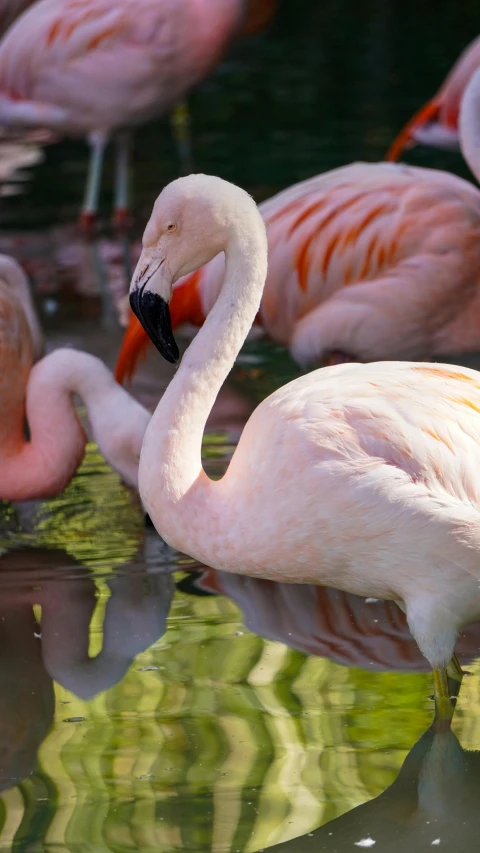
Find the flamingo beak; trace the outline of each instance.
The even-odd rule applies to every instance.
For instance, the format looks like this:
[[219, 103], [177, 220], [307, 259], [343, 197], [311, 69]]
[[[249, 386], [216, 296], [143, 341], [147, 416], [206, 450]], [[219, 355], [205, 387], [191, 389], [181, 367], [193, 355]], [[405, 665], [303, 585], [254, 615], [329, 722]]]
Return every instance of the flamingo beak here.
[[134, 277], [130, 293], [130, 306], [158, 351], [167, 361], [173, 364], [177, 363], [179, 359], [179, 350], [173, 335], [169, 306], [167, 300], [156, 291], [156, 289], [171, 293], [171, 282], [167, 282], [163, 260], [155, 266], [152, 262], [142, 267], [138, 275]]

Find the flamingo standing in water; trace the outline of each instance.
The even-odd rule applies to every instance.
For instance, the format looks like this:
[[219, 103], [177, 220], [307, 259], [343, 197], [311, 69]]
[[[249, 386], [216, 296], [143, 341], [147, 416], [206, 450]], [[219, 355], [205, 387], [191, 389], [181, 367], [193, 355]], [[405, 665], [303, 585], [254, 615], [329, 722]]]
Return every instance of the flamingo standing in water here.
[[260, 29], [274, 13], [275, 0], [38, 0], [10, 29], [0, 45], [0, 125], [29, 128], [43, 128], [64, 134], [87, 137], [91, 151], [90, 164], [82, 215], [84, 225], [91, 225], [97, 210], [104, 151], [110, 136], [117, 134], [115, 209], [117, 221], [122, 225], [127, 213], [129, 135], [126, 130], [167, 112], [216, 66], [232, 37]]
[[205, 421], [258, 312], [267, 272], [267, 241], [264, 222], [252, 199], [242, 190], [218, 178], [196, 174], [169, 184], [157, 199], [143, 238], [143, 250], [130, 286], [131, 307], [166, 360], [176, 362], [180, 356], [171, 329], [168, 307], [174, 282], [224, 251], [226, 259], [224, 282], [214, 307], [186, 353], [146, 430], [138, 471], [141, 500], [160, 535], [168, 544], [219, 570], [288, 582], [321, 583], [364, 596], [395, 600], [405, 610], [410, 630], [433, 670], [437, 718], [448, 725], [453, 713], [452, 695], [463, 676], [453, 650], [460, 627], [480, 617], [480, 373], [460, 367], [415, 363], [344, 364], [318, 370], [289, 383], [262, 402], [248, 420], [224, 477], [216, 481], [209, 480], [202, 467], [201, 450]]
[[[293, 186], [259, 206], [267, 229], [269, 257], [268, 275], [257, 319], [271, 338], [289, 347], [293, 358], [303, 365], [358, 360], [430, 358], [440, 354], [474, 351], [480, 344], [480, 191], [469, 182], [445, 172], [386, 163], [370, 164], [359, 163], [337, 169]], [[200, 326], [220, 292], [225, 267], [223, 256], [218, 256], [203, 268], [182, 278], [174, 287], [171, 305], [172, 327], [188, 322]], [[132, 314], [117, 362], [116, 375], [119, 382], [132, 375], [139, 357], [148, 345], [148, 335]], [[460, 136], [463, 153], [474, 173], [480, 181], [480, 160], [476, 148], [480, 133], [474, 109], [466, 110]]]
[[[1, 408], [0, 431], [0, 499], [14, 501], [51, 497], [61, 492], [73, 477], [84, 456], [86, 436], [78, 418], [72, 398], [77, 394], [86, 406], [94, 439], [107, 460], [131, 486], [137, 487], [139, 454], [145, 429], [151, 415], [115, 382], [114, 377], [102, 361], [89, 354], [69, 349], [59, 349], [33, 364], [36, 352], [40, 352], [40, 333], [29, 295], [26, 299], [23, 277], [12, 275], [15, 265], [0, 257], [0, 402]], [[25, 421], [31, 438], [25, 436]]]
[[455, 151], [459, 146], [459, 132], [458, 125], [460, 106], [465, 89], [475, 72], [480, 66], [480, 37], [477, 37], [461, 54], [435, 96], [424, 105], [404, 126], [390, 147], [386, 159], [392, 161], [399, 160], [405, 148], [417, 143]]

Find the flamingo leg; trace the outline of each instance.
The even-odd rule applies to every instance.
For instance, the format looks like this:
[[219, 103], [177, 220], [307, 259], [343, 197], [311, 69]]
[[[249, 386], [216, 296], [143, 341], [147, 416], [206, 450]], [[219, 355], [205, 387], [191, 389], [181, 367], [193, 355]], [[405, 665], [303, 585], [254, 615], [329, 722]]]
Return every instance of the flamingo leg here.
[[433, 680], [435, 704], [435, 721], [450, 724], [454, 711], [454, 704], [450, 698], [448, 679], [446, 669], [433, 669]]
[[130, 283], [133, 271], [131, 260], [130, 241], [126, 229], [128, 223], [129, 201], [130, 197], [129, 188], [129, 168], [131, 141], [131, 134], [127, 131], [123, 131], [117, 136], [116, 143], [115, 189], [115, 223], [121, 234], [123, 264], [127, 286]]
[[84, 202], [81, 217], [81, 223], [89, 231], [94, 224], [98, 211], [98, 205], [102, 174], [103, 169], [104, 155], [107, 142], [107, 138], [106, 134], [99, 132], [95, 132], [88, 135], [88, 141], [90, 148], [90, 158]]
[[447, 667], [447, 676], [449, 692], [449, 696], [457, 698], [459, 693], [464, 674], [459, 663], [457, 656], [454, 654], [450, 662]]
[[129, 207], [129, 163], [130, 157], [131, 135], [128, 131], [123, 131], [116, 137], [116, 156], [115, 179], [115, 222], [118, 227], [123, 228], [126, 224]]
[[187, 101], [183, 100], [174, 109], [171, 116], [171, 123], [175, 140], [177, 145], [179, 156], [181, 174], [186, 175], [193, 171], [193, 164], [191, 140], [190, 129], [190, 118]]

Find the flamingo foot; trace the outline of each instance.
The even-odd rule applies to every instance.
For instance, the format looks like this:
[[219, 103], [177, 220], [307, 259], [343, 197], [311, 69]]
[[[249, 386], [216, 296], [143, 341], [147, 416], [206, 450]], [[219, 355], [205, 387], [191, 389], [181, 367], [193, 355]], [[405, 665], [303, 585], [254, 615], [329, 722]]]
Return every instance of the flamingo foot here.
[[329, 353], [323, 360], [323, 367], [332, 366], [340, 364], [353, 362], [357, 360], [348, 354], [340, 350], [336, 350]]

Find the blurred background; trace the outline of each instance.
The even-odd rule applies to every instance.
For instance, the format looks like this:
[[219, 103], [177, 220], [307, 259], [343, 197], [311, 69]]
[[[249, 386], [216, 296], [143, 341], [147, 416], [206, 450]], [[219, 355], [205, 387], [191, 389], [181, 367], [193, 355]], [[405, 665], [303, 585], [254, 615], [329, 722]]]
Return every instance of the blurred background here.
[[[252, 853], [299, 836], [292, 853], [351, 850], [376, 840], [375, 850], [403, 850], [407, 841], [412, 851], [430, 850], [439, 838], [454, 840], [456, 851], [472, 850], [471, 828], [479, 824], [474, 800], [467, 799], [480, 778], [480, 766], [462, 750], [480, 750], [478, 627], [463, 638], [463, 655], [475, 677], [466, 680], [453, 728], [462, 745], [441, 742], [438, 754], [453, 773], [442, 782], [427, 760], [429, 743], [414, 754], [414, 767], [387, 802], [332, 843], [328, 822], [381, 795], [397, 778], [403, 763], [431, 721], [430, 677], [396, 608], [340, 596], [317, 608], [312, 591], [298, 598], [290, 590], [236, 587], [219, 578], [197, 585], [184, 570], [202, 568], [163, 547], [145, 524], [139, 502], [90, 446], [84, 467], [62, 498], [19, 509], [1, 505], [0, 608], [0, 851], [39, 851]], [[470, 0], [279, 0], [277, 13], [266, 30], [232, 44], [220, 65], [188, 97], [193, 169], [219, 175], [248, 189], [258, 202], [297, 181], [356, 160], [379, 161], [403, 124], [436, 90], [464, 47], [480, 33], [480, 4]], [[107, 151], [99, 220], [94, 238], [87, 239], [76, 226], [88, 159], [83, 140], [67, 140], [44, 146], [18, 136], [0, 139], [0, 250], [17, 258], [29, 274], [50, 348], [67, 342], [99, 354], [113, 366], [122, 336], [115, 305], [127, 289], [122, 240], [111, 227], [113, 154]], [[298, 372], [286, 352], [264, 341], [247, 347], [205, 438], [204, 451], [208, 473], [219, 477], [227, 464], [240, 429], [254, 403]], [[133, 217], [127, 240], [137, 244], [159, 189], [179, 174], [180, 164], [169, 117], [141, 126], [135, 134], [132, 167]], [[133, 388], [143, 400], [153, 406], [172, 373], [152, 351]], [[419, 147], [406, 152], [408, 162], [471, 177], [459, 153]], [[62, 660], [44, 645], [46, 631], [65, 649]], [[455, 789], [460, 791], [463, 811], [451, 799]], [[90, 664], [103, 647], [106, 661]], [[103, 632], [111, 624], [109, 648]], [[419, 793], [427, 785], [426, 807]], [[302, 634], [307, 612], [310, 630]]]
[[[404, 122], [436, 91], [460, 53], [479, 33], [480, 11], [477, 3], [461, 0], [454, 5], [446, 0], [426, 0], [420, 4], [412, 0], [320, 0], [280, 0], [276, 16], [265, 31], [233, 43], [222, 63], [189, 96], [194, 169], [219, 175], [250, 190], [258, 202], [295, 182], [355, 160], [379, 161]], [[20, 231], [42, 231], [75, 222], [84, 185], [87, 153], [83, 140], [63, 142], [43, 149], [41, 163], [2, 180], [1, 226], [9, 237]], [[167, 117], [141, 127], [134, 136], [134, 207], [137, 232], [141, 234], [153, 202], [162, 186], [179, 174], [179, 159]], [[419, 147], [408, 153], [408, 162], [468, 174], [460, 155]], [[113, 153], [108, 150], [102, 205], [105, 214], [111, 210]]]

